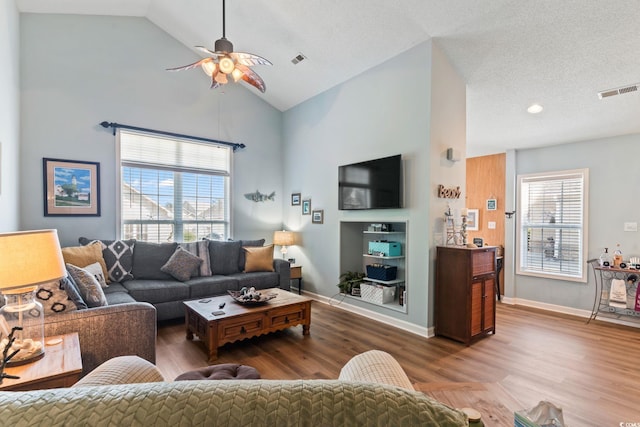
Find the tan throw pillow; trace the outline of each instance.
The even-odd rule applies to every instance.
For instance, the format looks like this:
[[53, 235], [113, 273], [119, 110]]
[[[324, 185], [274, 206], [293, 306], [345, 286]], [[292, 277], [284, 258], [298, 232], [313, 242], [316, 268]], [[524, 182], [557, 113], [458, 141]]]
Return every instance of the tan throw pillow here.
[[108, 305], [105, 295], [99, 283], [96, 279], [93, 274], [83, 269], [68, 263], [66, 264], [67, 270], [74, 280], [83, 299], [89, 308], [94, 307], [104, 306]]
[[91, 264], [98, 262], [103, 270], [103, 275], [105, 278], [107, 283], [109, 283], [109, 277], [107, 267], [103, 257], [102, 246], [100, 242], [95, 242], [85, 246], [66, 247], [61, 249], [65, 263], [71, 264], [78, 267], [83, 268]]
[[244, 271], [245, 273], [252, 272], [270, 272], [274, 271], [273, 262], [273, 245], [267, 245], [269, 246], [257, 247], [243, 247], [245, 254], [245, 262]]

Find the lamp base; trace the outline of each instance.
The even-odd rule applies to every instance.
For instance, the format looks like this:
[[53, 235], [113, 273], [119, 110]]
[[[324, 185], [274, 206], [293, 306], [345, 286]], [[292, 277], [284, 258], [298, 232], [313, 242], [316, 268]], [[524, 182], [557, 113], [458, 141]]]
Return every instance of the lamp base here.
[[23, 365], [27, 364], [32, 363], [43, 358], [45, 354], [44, 350], [41, 352], [33, 355], [23, 359], [17, 360], [13, 360], [19, 355], [13, 356], [15, 357], [6, 364], [7, 367], [11, 367]]

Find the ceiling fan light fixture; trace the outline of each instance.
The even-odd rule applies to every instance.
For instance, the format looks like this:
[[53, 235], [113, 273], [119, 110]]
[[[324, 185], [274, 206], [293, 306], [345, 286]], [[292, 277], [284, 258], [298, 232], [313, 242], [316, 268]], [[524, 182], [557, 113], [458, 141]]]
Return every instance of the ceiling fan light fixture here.
[[211, 89], [216, 89], [219, 85], [228, 83], [227, 74], [230, 74], [234, 82], [243, 81], [253, 86], [263, 93], [266, 91], [266, 86], [261, 77], [249, 67], [257, 65], [273, 65], [270, 61], [260, 56], [245, 52], [233, 52], [233, 45], [225, 36], [225, 0], [222, 1], [223, 9], [223, 33], [222, 38], [215, 41], [215, 52], [202, 46], [195, 47], [209, 56], [193, 63], [189, 65], [166, 69], [169, 71], [178, 71], [191, 69], [200, 66], [207, 75], [211, 77]]

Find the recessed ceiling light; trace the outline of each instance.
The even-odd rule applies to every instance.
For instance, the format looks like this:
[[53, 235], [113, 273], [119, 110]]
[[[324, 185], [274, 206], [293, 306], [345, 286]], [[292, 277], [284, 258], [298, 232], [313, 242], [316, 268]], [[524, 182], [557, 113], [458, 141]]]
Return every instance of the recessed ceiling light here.
[[543, 111], [543, 107], [540, 104], [534, 103], [527, 108], [527, 112], [528, 112], [531, 114], [537, 114]]

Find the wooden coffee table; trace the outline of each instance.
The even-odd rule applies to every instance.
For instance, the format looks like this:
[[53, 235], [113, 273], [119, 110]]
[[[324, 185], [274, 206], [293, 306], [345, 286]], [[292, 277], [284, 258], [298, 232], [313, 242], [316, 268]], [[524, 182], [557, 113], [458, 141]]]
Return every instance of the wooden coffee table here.
[[[258, 336], [298, 325], [303, 325], [303, 335], [308, 335], [311, 321], [311, 299], [291, 293], [285, 290], [277, 288], [259, 290], [264, 295], [277, 292], [277, 297], [260, 305], [245, 305], [238, 303], [229, 295], [183, 302], [186, 308], [186, 335], [188, 340], [192, 340], [195, 334], [203, 341], [208, 351], [209, 358], [207, 362], [212, 363], [217, 359], [218, 348], [224, 344]], [[225, 314], [213, 315], [217, 310], [222, 310]], [[220, 303], [225, 303], [223, 309], [219, 308]]]
[[431, 383], [414, 383], [414, 388], [443, 403], [455, 408], [472, 408], [480, 412], [483, 423], [487, 426], [499, 426], [514, 425], [514, 412], [526, 408], [510, 394], [501, 384], [497, 383], [453, 382], [433, 382]]
[[23, 391], [56, 388], [69, 387], [78, 381], [82, 372], [82, 363], [78, 336], [76, 332], [69, 334], [45, 338], [45, 352], [44, 357], [36, 361], [13, 367], [6, 367], [6, 373], [19, 376], [19, 379], [3, 379], [0, 389], [2, 391]]

